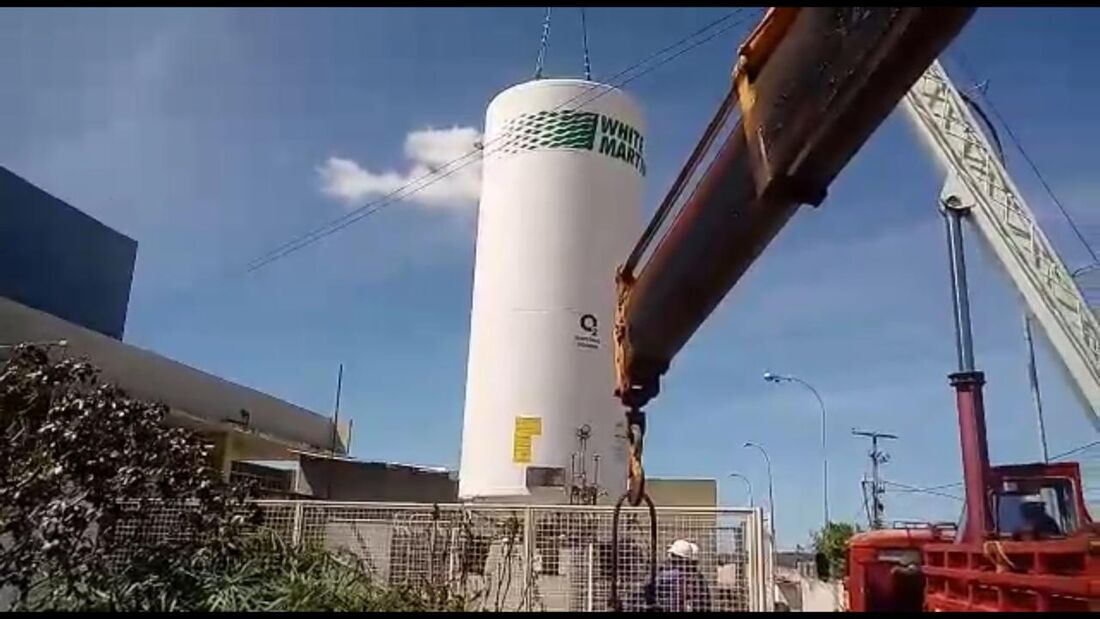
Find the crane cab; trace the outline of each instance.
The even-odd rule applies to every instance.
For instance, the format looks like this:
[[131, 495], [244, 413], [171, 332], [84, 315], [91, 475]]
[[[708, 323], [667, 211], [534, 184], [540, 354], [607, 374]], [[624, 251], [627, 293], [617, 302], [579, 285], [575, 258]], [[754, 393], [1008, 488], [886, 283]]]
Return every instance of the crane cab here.
[[978, 539], [959, 539], [952, 543], [929, 543], [924, 546], [922, 571], [925, 581], [925, 609], [934, 611], [1059, 612], [1100, 612], [1100, 529], [1090, 518], [1084, 500], [1078, 463], [1064, 463], [1012, 465], [990, 467], [987, 495], [993, 527]]
[[992, 467], [990, 476], [993, 488], [991, 494], [991, 510], [994, 520], [994, 537], [1014, 541], [1031, 541], [1066, 538], [1091, 529], [1092, 522], [1084, 500], [1078, 463], [1063, 463], [1011, 465]]
[[1084, 501], [1078, 463], [991, 466], [986, 494], [994, 526], [982, 539], [963, 539], [958, 532], [966, 527], [950, 525], [911, 525], [856, 534], [849, 542], [846, 584], [849, 610], [857, 612], [938, 610], [956, 611], [1100, 611], [1100, 527], [1092, 521]]

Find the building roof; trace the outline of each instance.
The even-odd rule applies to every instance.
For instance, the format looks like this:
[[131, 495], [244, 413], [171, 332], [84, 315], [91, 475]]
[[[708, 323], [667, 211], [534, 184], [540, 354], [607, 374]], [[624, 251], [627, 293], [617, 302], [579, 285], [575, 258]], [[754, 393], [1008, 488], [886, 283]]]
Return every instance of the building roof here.
[[226, 380], [135, 346], [117, 340], [7, 299], [0, 298], [0, 344], [66, 340], [68, 354], [86, 357], [100, 369], [104, 378], [116, 384], [136, 398], [162, 402], [171, 408], [173, 416], [187, 425], [244, 433], [307, 451], [327, 451], [346, 452], [347, 424], [341, 424], [335, 434], [332, 419], [248, 387]]
[[418, 473], [443, 474], [452, 474], [451, 470], [445, 467], [432, 466], [412, 464], [389, 461], [383, 461], [363, 460], [344, 455], [337, 454], [306, 452], [298, 452], [304, 457], [315, 459], [329, 459], [352, 463], [360, 466], [367, 467], [384, 468], [394, 470], [406, 470]]
[[813, 563], [815, 559], [814, 552], [782, 551], [776, 552], [776, 563], [777, 567], [789, 568], [794, 569], [801, 563]]

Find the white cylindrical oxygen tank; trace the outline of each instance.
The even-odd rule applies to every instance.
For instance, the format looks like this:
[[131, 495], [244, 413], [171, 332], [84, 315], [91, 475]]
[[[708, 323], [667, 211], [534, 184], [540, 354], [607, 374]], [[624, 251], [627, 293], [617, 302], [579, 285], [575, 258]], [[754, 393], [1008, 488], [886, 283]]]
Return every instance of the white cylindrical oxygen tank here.
[[[479, 212], [459, 485], [459, 496], [466, 501], [529, 497], [528, 468], [557, 469], [567, 478], [579, 447], [578, 430], [587, 424], [591, 433], [586, 445], [588, 483], [598, 482], [614, 500], [625, 486], [626, 456], [622, 409], [613, 394], [614, 382], [612, 330], [616, 298], [615, 270], [625, 260], [640, 230], [640, 207], [645, 170], [643, 126], [640, 108], [624, 92], [606, 85], [575, 79], [546, 79], [519, 84], [499, 94], [488, 106], [483, 151], [483, 178]], [[599, 480], [594, 480], [595, 456], [599, 456]]]

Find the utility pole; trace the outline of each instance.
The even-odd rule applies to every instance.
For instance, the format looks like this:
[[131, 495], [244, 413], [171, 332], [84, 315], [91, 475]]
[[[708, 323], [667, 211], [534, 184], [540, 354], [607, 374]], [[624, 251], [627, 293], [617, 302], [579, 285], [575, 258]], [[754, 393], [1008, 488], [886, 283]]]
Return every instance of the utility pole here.
[[865, 496], [869, 496], [870, 506], [868, 516], [870, 529], [883, 529], [882, 516], [884, 509], [881, 498], [885, 491], [879, 472], [879, 466], [889, 461], [889, 455], [879, 450], [879, 439], [897, 440], [897, 436], [892, 434], [873, 431], [863, 431], [852, 429], [853, 435], [871, 438], [872, 448], [869, 453], [872, 469], [872, 480], [863, 482]]
[[1028, 374], [1037, 418], [1038, 432], [1041, 453], [1044, 464], [1050, 461], [1047, 443], [1043, 413], [1036, 363], [1031, 324], [1031, 316], [1025, 312], [1024, 317], [1024, 330], [1028, 353]]
[[326, 487], [326, 499], [331, 499], [334, 475], [334, 468], [337, 451], [339, 414], [342, 389], [343, 363], [339, 363], [334, 408], [332, 419], [332, 427], [329, 459], [326, 468], [328, 476]]

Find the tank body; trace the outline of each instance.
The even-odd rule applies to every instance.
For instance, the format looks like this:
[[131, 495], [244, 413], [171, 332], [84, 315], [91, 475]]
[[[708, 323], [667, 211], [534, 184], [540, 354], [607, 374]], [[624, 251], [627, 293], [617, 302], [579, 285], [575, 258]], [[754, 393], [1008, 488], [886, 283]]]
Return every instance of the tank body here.
[[[586, 426], [590, 433], [585, 446], [587, 477], [616, 496], [624, 484], [626, 457], [621, 410], [614, 396], [612, 332], [615, 303], [615, 271], [628, 254], [640, 230], [640, 207], [645, 170], [643, 125], [640, 109], [628, 95], [612, 87], [582, 80], [546, 79], [517, 85], [499, 94], [488, 106], [483, 144], [483, 180], [479, 211], [458, 495], [466, 501], [530, 498], [534, 483], [528, 469], [555, 470], [569, 477], [581, 446], [577, 431]], [[596, 456], [600, 475], [595, 480]]]

